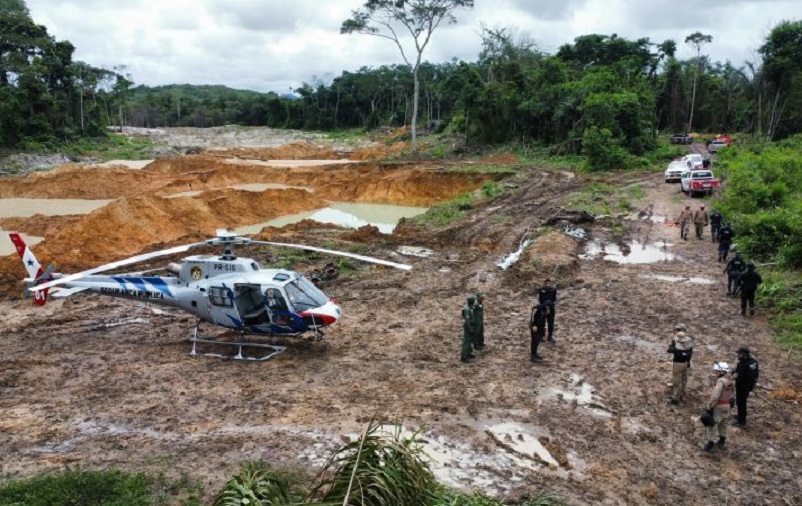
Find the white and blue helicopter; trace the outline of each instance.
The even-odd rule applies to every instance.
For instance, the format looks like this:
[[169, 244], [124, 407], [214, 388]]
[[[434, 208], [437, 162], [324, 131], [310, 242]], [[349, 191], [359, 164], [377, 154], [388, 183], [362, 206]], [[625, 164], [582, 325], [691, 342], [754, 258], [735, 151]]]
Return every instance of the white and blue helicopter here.
[[[218, 230], [216, 237], [205, 241], [139, 255], [73, 274], [56, 273], [53, 264], [44, 269], [17, 232], [9, 235], [28, 273], [26, 295], [33, 293], [36, 305], [45, 305], [51, 288], [57, 298], [85, 291], [120, 298], [137, 300], [180, 309], [196, 316], [198, 320], [191, 338], [192, 346], [191, 355], [223, 355], [197, 352], [196, 344], [235, 345], [239, 349], [235, 359], [266, 360], [285, 350], [283, 346], [245, 341], [245, 335], [296, 336], [312, 331], [322, 338], [322, 329], [335, 323], [341, 317], [341, 309], [322, 291], [301, 273], [282, 269], [262, 269], [254, 259], [235, 257], [232, 247], [243, 245], [264, 245], [292, 248], [334, 255], [410, 271], [411, 266], [351, 253], [302, 245], [253, 240], [225, 230]], [[156, 258], [185, 252], [204, 246], [223, 246], [223, 255], [195, 255], [184, 258], [181, 263], [167, 265], [172, 276], [146, 276], [135, 274], [103, 275], [98, 274]], [[239, 333], [239, 341], [229, 341], [199, 336], [199, 328], [204, 321]], [[243, 357], [243, 346], [271, 349], [267, 355], [256, 357]]]

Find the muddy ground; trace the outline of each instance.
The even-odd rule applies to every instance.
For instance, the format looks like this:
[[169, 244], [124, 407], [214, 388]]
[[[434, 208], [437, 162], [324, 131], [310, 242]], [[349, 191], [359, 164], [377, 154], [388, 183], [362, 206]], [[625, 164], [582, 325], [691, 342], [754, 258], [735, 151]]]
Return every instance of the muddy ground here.
[[[626, 260], [648, 255], [637, 244], [655, 245], [655, 263], [619, 264], [603, 257], [579, 259], [589, 243], [563, 235], [566, 198], [588, 182], [580, 175], [525, 167], [506, 194], [482, 205], [448, 227], [428, 230], [405, 222], [390, 236], [303, 225], [265, 232], [266, 236], [309, 243], [358, 243], [368, 254], [413, 264], [411, 273], [364, 265], [324, 287], [345, 313], [323, 342], [300, 340], [271, 362], [251, 363], [187, 356], [191, 317], [138, 303], [88, 296], [52, 301], [42, 309], [18, 300], [1, 302], [0, 419], [0, 473], [16, 478], [69, 464], [184, 474], [203, 481], [207, 495], [216, 492], [243, 461], [258, 459], [314, 471], [331, 450], [360, 431], [372, 417], [425, 430], [423, 436], [439, 478], [454, 486], [512, 498], [543, 490], [557, 491], [571, 504], [797, 504], [802, 478], [798, 472], [802, 448], [799, 405], [773, 397], [774, 391], [798, 392], [802, 383], [797, 359], [772, 343], [767, 316], [739, 317], [735, 301], [726, 297], [720, 265], [710, 240], [678, 241], [678, 231], [660, 220], [677, 215], [686, 198], [657, 174], [609, 176], [614, 185], [643, 185], [645, 195], [621, 232], [609, 217], [584, 225], [595, 246], [629, 251]], [[750, 399], [750, 427], [731, 430], [728, 450], [708, 456], [700, 451], [706, 436], [698, 418], [709, 387], [707, 370], [714, 360], [735, 361], [735, 349], [743, 343], [752, 346], [763, 370], [757, 396]], [[543, 345], [544, 363], [529, 363], [527, 320], [537, 284], [553, 275], [559, 289], [556, 343]], [[698, 343], [686, 402], [678, 407], [667, 405], [671, 367], [666, 349], [677, 322], [685, 322]], [[470, 364], [459, 363], [460, 309], [466, 296], [477, 289], [486, 291], [487, 348]], [[517, 247], [522, 235], [551, 223], [518, 264], [503, 272], [495, 264]], [[404, 244], [434, 250], [429, 258], [402, 256], [396, 252]]]

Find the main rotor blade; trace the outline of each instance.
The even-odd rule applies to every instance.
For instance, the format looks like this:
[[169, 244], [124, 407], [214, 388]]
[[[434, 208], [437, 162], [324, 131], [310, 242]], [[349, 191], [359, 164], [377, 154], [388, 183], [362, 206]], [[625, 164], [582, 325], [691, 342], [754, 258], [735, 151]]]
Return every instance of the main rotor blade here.
[[404, 264], [401, 264], [366, 256], [339, 251], [326, 249], [310, 246], [294, 244], [283, 243], [264, 241], [251, 241], [251, 244], [259, 244], [285, 247], [303, 250], [313, 251], [352, 258], [366, 262], [388, 266], [404, 270], [411, 270], [412, 266]]
[[188, 251], [193, 248], [206, 245], [206, 242], [192, 244], [179, 246], [167, 249], [135, 256], [125, 259], [107, 264], [84, 271], [64, 276], [49, 282], [43, 283], [31, 288], [30, 291], [38, 291], [73, 281], [91, 275], [115, 269], [124, 266], [148, 260], [159, 257]]

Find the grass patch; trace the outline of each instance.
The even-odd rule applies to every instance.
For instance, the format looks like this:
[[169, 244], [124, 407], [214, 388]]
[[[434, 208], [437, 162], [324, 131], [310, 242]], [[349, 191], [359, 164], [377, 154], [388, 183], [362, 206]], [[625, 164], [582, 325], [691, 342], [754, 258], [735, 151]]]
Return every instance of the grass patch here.
[[96, 158], [105, 161], [118, 159], [125, 160], [134, 160], [149, 159], [153, 157], [152, 152], [154, 145], [149, 138], [137, 136], [132, 137], [116, 134], [109, 134], [108, 138], [82, 139], [73, 143], [53, 147], [53, 150], [63, 152], [69, 156]]
[[432, 226], [437, 227], [444, 226], [464, 216], [470, 210], [474, 208], [477, 197], [472, 193], [463, 193], [454, 199], [431, 207], [427, 212], [412, 218], [413, 222], [420, 225]]
[[176, 481], [168, 480], [162, 476], [156, 477], [140, 473], [128, 473], [120, 471], [88, 471], [77, 469], [70, 469], [57, 473], [46, 473], [27, 480], [4, 481], [0, 486], [0, 504], [26, 506], [147, 506], [157, 504], [165, 504], [200, 505], [201, 486], [186, 478]]
[[322, 132], [325, 137], [334, 141], [356, 141], [364, 139], [367, 135], [367, 133], [364, 128], [354, 128], [350, 129], [346, 129]]
[[607, 215], [629, 213], [635, 209], [635, 203], [646, 196], [645, 190], [639, 185], [632, 185], [622, 188], [602, 183], [593, 183], [584, 187], [581, 191], [570, 194], [567, 198], [567, 205], [597, 215]]
[[513, 150], [518, 156], [521, 163], [533, 167], [546, 169], [575, 171], [584, 164], [586, 157], [578, 155], [554, 155], [550, 153], [550, 148], [534, 146], [532, 147], [518, 147]]

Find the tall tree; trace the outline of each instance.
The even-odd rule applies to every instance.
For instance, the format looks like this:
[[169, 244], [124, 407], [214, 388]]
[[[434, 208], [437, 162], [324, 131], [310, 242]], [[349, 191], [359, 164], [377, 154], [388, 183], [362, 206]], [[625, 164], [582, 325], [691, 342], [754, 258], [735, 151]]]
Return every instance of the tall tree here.
[[701, 52], [702, 46], [712, 42], [712, 36], [703, 34], [700, 32], [694, 32], [686, 37], [685, 43], [689, 44], [696, 50], [696, 66], [693, 80], [691, 105], [688, 123], [688, 132], [692, 131], [692, 127], [698, 78], [702, 63], [701, 58]]
[[799, 88], [802, 83], [802, 21], [784, 21], [772, 29], [766, 40], [765, 44], [758, 49], [763, 58], [762, 73], [765, 81], [770, 85], [773, 95], [769, 111], [766, 136], [770, 140], [777, 135], [784, 112], [788, 111], [787, 118], [788, 128], [784, 131], [779, 132], [781, 137], [797, 132], [802, 128], [802, 114], [798, 111], [802, 103], [802, 93]]
[[[450, 24], [457, 23], [453, 12], [462, 7], [473, 8], [474, 0], [367, 0], [361, 9], [352, 11], [352, 17], [343, 22], [340, 32], [344, 34], [360, 33], [385, 38], [394, 42], [398, 48], [405, 63], [412, 68], [413, 78], [413, 109], [411, 123], [413, 152], [416, 148], [417, 138], [417, 120], [420, 90], [419, 73], [422, 57], [434, 31], [445, 21]], [[413, 40], [416, 55], [413, 61], [409, 59], [405, 50], [402, 37], [397, 28], [406, 29]]]

